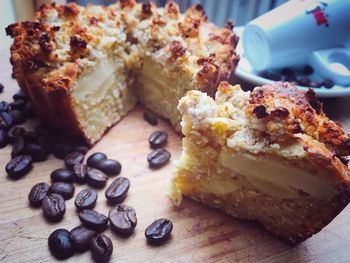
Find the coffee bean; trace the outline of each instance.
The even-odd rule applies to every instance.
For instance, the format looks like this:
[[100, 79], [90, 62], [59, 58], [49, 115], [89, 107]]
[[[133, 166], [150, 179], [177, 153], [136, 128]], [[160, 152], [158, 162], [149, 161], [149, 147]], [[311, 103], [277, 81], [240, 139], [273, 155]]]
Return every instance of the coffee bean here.
[[86, 209], [90, 209], [94, 208], [95, 205], [98, 197], [98, 195], [96, 191], [90, 188], [86, 188], [79, 192], [77, 196], [76, 195], [75, 204], [76, 208], [80, 211]]
[[84, 154], [85, 154], [89, 151], [89, 147], [85, 145], [79, 145], [75, 147], [74, 150], [75, 151], [80, 152]]
[[2, 93], [4, 89], [4, 85], [0, 83], [0, 93]]
[[118, 233], [126, 235], [130, 235], [134, 230], [137, 224], [137, 219], [135, 210], [131, 207], [127, 205], [123, 204], [119, 204], [121, 205], [118, 205], [114, 208], [110, 210], [109, 215], [109, 220], [114, 231]]
[[314, 71], [312, 67], [308, 65], [306, 66], [305, 66], [303, 70], [303, 74], [307, 75], [311, 75]]
[[148, 154], [147, 159], [150, 167], [153, 168], [159, 168], [165, 165], [169, 160], [171, 156], [170, 152], [164, 149], [158, 149]]
[[97, 169], [88, 167], [86, 173], [86, 180], [88, 184], [92, 186], [97, 188], [101, 188], [105, 186], [108, 179], [108, 177], [101, 171]]
[[26, 120], [25, 116], [21, 111], [17, 110], [11, 110], [10, 112], [9, 110], [9, 114], [12, 116], [13, 120], [13, 124], [15, 125], [18, 125], [23, 124]]
[[26, 142], [38, 142], [39, 138], [38, 134], [36, 132], [30, 131], [25, 131], [21, 134], [25, 141]]
[[28, 196], [28, 199], [31, 205], [35, 207], [40, 206], [42, 202], [42, 201], [47, 195], [49, 189], [49, 185], [48, 184], [43, 182], [44, 183], [39, 183], [33, 186]]
[[72, 150], [72, 146], [66, 143], [57, 143], [53, 145], [53, 147], [52, 151], [55, 157], [59, 159], [64, 159]]
[[103, 172], [108, 175], [116, 175], [120, 174], [121, 169], [121, 165], [118, 161], [110, 159], [102, 159], [104, 160], [100, 160], [95, 166], [95, 168]]
[[110, 258], [113, 252], [113, 244], [109, 237], [105, 236], [107, 235], [100, 234], [93, 238], [91, 242], [91, 246], [90, 248], [92, 255], [93, 259], [98, 262], [107, 262]]
[[96, 233], [95, 232], [95, 231], [88, 229], [82, 226], [80, 226], [73, 228], [70, 232], [69, 237], [75, 249], [80, 252], [83, 252], [89, 249], [90, 247], [91, 242]]
[[332, 80], [326, 79], [322, 82], [322, 84], [323, 86], [328, 89], [332, 88], [334, 86], [334, 82]]
[[67, 168], [72, 169], [75, 164], [82, 163], [84, 159], [84, 154], [80, 152], [74, 151], [76, 152], [72, 152], [65, 156], [64, 161]]
[[35, 132], [40, 135], [45, 135], [50, 133], [51, 131], [51, 129], [45, 125], [43, 124], [39, 124], [35, 126], [34, 129]]
[[0, 113], [0, 129], [3, 129], [8, 130], [14, 123], [13, 117], [7, 112], [3, 112], [5, 111], [1, 112]]
[[27, 98], [25, 94], [20, 90], [20, 91], [14, 94], [12, 98], [14, 99], [12, 100], [22, 100], [27, 101]]
[[73, 181], [73, 172], [67, 169], [61, 168], [54, 170], [50, 175], [52, 182], [61, 182], [72, 183]]
[[[53, 152], [53, 144], [54, 146], [53, 140], [53, 136], [49, 135], [40, 135], [40, 136], [37, 141], [38, 141], [39, 144], [44, 148], [47, 153], [49, 153]], [[57, 152], [56, 153], [57, 155]]]
[[307, 77], [303, 77], [297, 80], [298, 85], [306, 87], [309, 87], [310, 81], [311, 80]]
[[164, 218], [160, 218], [155, 221], [149, 226], [147, 227], [145, 231], [145, 235], [147, 239], [151, 244], [155, 244], [157, 245], [161, 244], [166, 241], [169, 237], [173, 228], [173, 223], [169, 220]]
[[85, 209], [79, 213], [79, 218], [83, 225], [88, 228], [97, 231], [102, 231], [107, 227], [108, 219], [106, 216], [93, 210]]
[[311, 80], [309, 83], [309, 87], [316, 88], [320, 88], [322, 85], [322, 83], [315, 81]]
[[168, 135], [166, 132], [162, 131], [156, 131], [151, 134], [149, 138], [149, 141], [151, 148], [155, 149], [165, 145], [167, 143]]
[[27, 143], [24, 150], [25, 154], [27, 154], [31, 156], [34, 162], [38, 162], [46, 160], [48, 156], [48, 153], [44, 147], [37, 143]]
[[119, 177], [115, 179], [106, 190], [105, 193], [105, 195], [109, 203], [115, 204], [120, 203], [126, 198], [127, 193], [129, 189], [130, 183], [129, 179], [124, 177]]
[[14, 141], [14, 139], [20, 136], [23, 136], [26, 131], [25, 130], [23, 127], [16, 126], [12, 126], [7, 132], [8, 139], [11, 141]]
[[0, 112], [8, 112], [10, 109], [9, 103], [5, 101], [1, 101], [0, 104]]
[[43, 199], [41, 207], [42, 207], [43, 213], [46, 218], [51, 221], [57, 221], [61, 219], [62, 219], [66, 209], [65, 205], [65, 201], [63, 197], [59, 194], [55, 193], [50, 193]]
[[96, 167], [101, 160], [107, 159], [107, 158], [106, 154], [99, 152], [95, 152], [97, 153], [94, 153], [88, 157], [87, 162], [87, 164], [89, 167], [98, 168]]
[[7, 147], [7, 145], [9, 141], [8, 135], [6, 133], [4, 129], [0, 129], [0, 148], [4, 148], [6, 145]]
[[74, 248], [72, 243], [70, 239], [70, 234], [68, 230], [64, 229], [58, 229], [53, 232], [50, 235], [48, 239], [48, 243], [49, 249], [52, 255], [58, 259], [66, 259], [70, 257], [75, 253]]
[[60, 194], [65, 200], [72, 198], [74, 194], [75, 189], [73, 185], [74, 184], [71, 184], [63, 182], [57, 182], [53, 184], [52, 184], [49, 189], [49, 193], [53, 193]]
[[267, 71], [262, 71], [264, 72], [260, 72], [258, 75], [264, 78], [265, 78], [275, 81], [280, 81], [281, 79], [281, 77], [277, 74]]
[[84, 164], [76, 163], [78, 164], [75, 164], [73, 168], [72, 167], [73, 173], [74, 181], [78, 183], [84, 183], [86, 182], [86, 178], [87, 166]]
[[17, 179], [23, 176], [29, 172], [31, 170], [32, 166], [32, 158], [28, 155], [19, 155], [15, 157], [12, 160], [7, 163], [6, 168], [6, 172], [8, 173], [9, 177], [13, 179]]
[[26, 103], [26, 102], [27, 101], [23, 100], [17, 99], [19, 100], [16, 100], [10, 103], [10, 106], [11, 110], [22, 110]]
[[31, 104], [29, 103], [28, 103], [23, 107], [22, 111], [26, 118], [30, 119], [36, 117], [36, 116]]
[[158, 123], [158, 119], [156, 115], [150, 112], [147, 111], [143, 113], [143, 117], [145, 121], [146, 120], [150, 125], [156, 126]]
[[19, 136], [21, 137], [18, 137], [14, 140], [12, 148], [11, 155], [13, 157], [20, 155], [24, 153], [25, 146], [25, 142], [23, 138], [23, 137]]

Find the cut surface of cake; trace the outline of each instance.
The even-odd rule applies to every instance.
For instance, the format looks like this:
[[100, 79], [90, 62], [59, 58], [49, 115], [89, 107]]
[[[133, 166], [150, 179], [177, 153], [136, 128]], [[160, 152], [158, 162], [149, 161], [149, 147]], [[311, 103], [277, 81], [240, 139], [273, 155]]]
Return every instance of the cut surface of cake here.
[[188, 90], [199, 89], [213, 96], [220, 81], [228, 79], [230, 74], [234, 70], [239, 59], [234, 50], [238, 40], [232, 30], [232, 24], [228, 23], [224, 28], [219, 28], [208, 22], [201, 5], [196, 5], [189, 8], [184, 14], [180, 14], [178, 4], [169, 1], [164, 8], [157, 8], [154, 3], [137, 3], [133, 0], [122, 0], [107, 7], [90, 5], [85, 8], [72, 3], [65, 5], [43, 5], [37, 13], [33, 21], [15, 23], [7, 27], [6, 31], [14, 40], [11, 50], [11, 60], [14, 75], [20, 86], [29, 97], [37, 113], [48, 123], [69, 133], [83, 137], [88, 143], [92, 144], [99, 140], [107, 128], [114, 124], [140, 101], [148, 108], [164, 118], [169, 119], [175, 128], [180, 130], [179, 123], [182, 117], [176, 109], [179, 100]]
[[259, 221], [272, 233], [293, 243], [301, 242], [319, 231], [333, 219], [350, 201], [350, 170], [341, 160], [350, 153], [350, 139], [338, 124], [328, 119], [323, 112], [321, 103], [317, 100], [314, 92], [310, 90], [306, 93], [287, 83], [279, 83], [269, 86], [256, 87], [252, 92], [243, 92], [239, 86], [232, 86], [223, 81], [219, 87], [214, 99], [199, 91], [190, 91], [181, 99], [178, 107], [182, 114], [183, 152], [178, 162], [171, 189], [170, 196], [176, 204], [181, 204], [182, 195], [188, 196], [203, 203], [220, 209], [235, 217]]

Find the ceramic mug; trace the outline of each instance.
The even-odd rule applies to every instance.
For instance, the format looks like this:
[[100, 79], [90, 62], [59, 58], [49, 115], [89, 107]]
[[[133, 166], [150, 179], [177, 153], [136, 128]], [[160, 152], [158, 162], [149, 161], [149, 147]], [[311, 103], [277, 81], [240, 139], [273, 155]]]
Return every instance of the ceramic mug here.
[[300, 66], [309, 64], [322, 76], [331, 80], [340, 85], [350, 85], [350, 0], [326, 0], [322, 1], [312, 0], [292, 0], [253, 20], [246, 25], [243, 35], [243, 39], [244, 55], [248, 60], [254, 69], [259, 71], [263, 70], [286, 67]]

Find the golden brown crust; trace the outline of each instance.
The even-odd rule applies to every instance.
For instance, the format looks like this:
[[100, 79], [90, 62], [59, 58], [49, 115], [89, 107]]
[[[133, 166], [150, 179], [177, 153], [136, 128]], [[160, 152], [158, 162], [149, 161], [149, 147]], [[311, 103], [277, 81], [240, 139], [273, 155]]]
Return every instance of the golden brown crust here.
[[[247, 109], [247, 115], [255, 118], [263, 122], [266, 128], [265, 132], [272, 136], [279, 134], [276, 139], [281, 140], [285, 140], [297, 133], [306, 134], [322, 142], [339, 156], [346, 156], [350, 154], [350, 139], [341, 126], [326, 117], [322, 109], [322, 103], [317, 99], [314, 91], [310, 89], [305, 93], [289, 83], [284, 83], [280, 82], [273, 85], [258, 87], [253, 90], [250, 96], [249, 102], [250, 104]], [[274, 123], [284, 124], [282, 126], [273, 125]], [[284, 133], [279, 133], [282, 128]]]

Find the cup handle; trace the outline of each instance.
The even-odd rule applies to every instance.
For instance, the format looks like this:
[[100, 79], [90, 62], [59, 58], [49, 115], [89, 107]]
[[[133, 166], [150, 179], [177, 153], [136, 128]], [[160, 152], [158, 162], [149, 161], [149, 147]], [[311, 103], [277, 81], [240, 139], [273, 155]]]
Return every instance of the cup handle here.
[[332, 80], [335, 83], [339, 85], [350, 85], [350, 49], [344, 48], [333, 48], [331, 49], [325, 49], [312, 52], [309, 58], [309, 64], [314, 68], [316, 72], [320, 74], [323, 78]]

